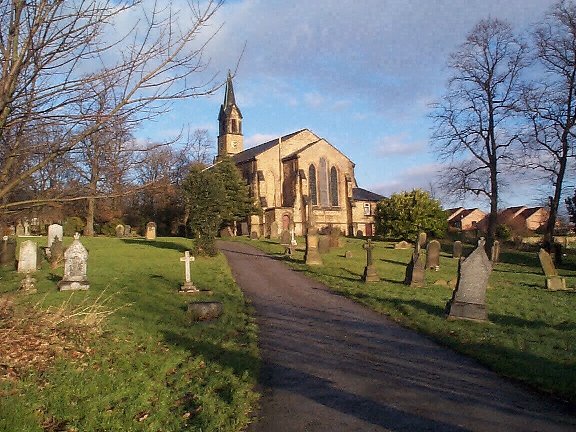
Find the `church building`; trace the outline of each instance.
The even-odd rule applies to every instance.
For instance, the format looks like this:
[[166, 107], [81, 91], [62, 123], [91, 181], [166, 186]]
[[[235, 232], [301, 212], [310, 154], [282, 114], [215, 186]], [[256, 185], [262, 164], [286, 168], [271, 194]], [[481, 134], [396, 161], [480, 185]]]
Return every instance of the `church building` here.
[[218, 158], [225, 156], [232, 157], [250, 188], [251, 197], [262, 207], [262, 215], [252, 215], [240, 230], [242, 235], [255, 232], [260, 236], [277, 236], [271, 231], [294, 228], [296, 236], [305, 234], [306, 226], [312, 215], [318, 228], [338, 227], [345, 235], [358, 236], [372, 236], [374, 232], [374, 215], [376, 204], [383, 196], [358, 187], [354, 174], [355, 164], [334, 146], [308, 129], [303, 129], [244, 150], [242, 127], [243, 118], [235, 99], [232, 80], [229, 74], [226, 86], [224, 102], [221, 106], [219, 115]]

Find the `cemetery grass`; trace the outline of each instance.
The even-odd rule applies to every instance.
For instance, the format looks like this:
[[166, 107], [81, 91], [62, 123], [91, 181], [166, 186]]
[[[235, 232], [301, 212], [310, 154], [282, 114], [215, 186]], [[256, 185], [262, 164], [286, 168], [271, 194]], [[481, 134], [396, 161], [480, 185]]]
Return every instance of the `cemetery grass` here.
[[[366, 253], [362, 248], [363, 240], [343, 238], [344, 245], [322, 255], [324, 265], [320, 267], [306, 266], [303, 261], [304, 251], [304, 239], [298, 239], [299, 246], [292, 259], [285, 259], [292, 268], [324, 283], [333, 290], [388, 316], [398, 323], [428, 336], [441, 343], [476, 359], [501, 375], [517, 380], [533, 389], [576, 403], [576, 291], [547, 291], [544, 287], [545, 280], [536, 252], [524, 252], [502, 248], [501, 259], [491, 274], [487, 296], [488, 323], [446, 320], [445, 307], [452, 295], [452, 289], [444, 283], [457, 277], [457, 261], [446, 251], [451, 249], [451, 245], [443, 245], [439, 272], [427, 271], [425, 288], [412, 288], [403, 284], [406, 264], [410, 261], [411, 250], [395, 250], [392, 243], [376, 241], [373, 253], [373, 260], [380, 278], [380, 282], [365, 284], [360, 281], [366, 261]], [[565, 277], [568, 288], [576, 288], [576, 250], [568, 250], [568, 254], [559, 270], [560, 275]], [[274, 255], [281, 256], [284, 249], [273, 240], [252, 241], [245, 238], [239, 241], [244, 241]], [[465, 245], [465, 257], [474, 248], [470, 245]], [[347, 250], [352, 252], [352, 259], [343, 257]]]
[[[11, 352], [6, 344], [0, 356], [0, 431], [239, 431], [245, 427], [258, 397], [254, 390], [259, 363], [256, 339], [256, 327], [241, 292], [236, 285], [222, 255], [211, 258], [197, 258], [192, 265], [192, 280], [199, 288], [212, 290], [212, 294], [186, 295], [177, 292], [184, 278], [184, 265], [178, 259], [191, 245], [189, 239], [165, 238], [152, 242], [140, 239], [82, 238], [90, 254], [88, 264], [89, 292], [58, 292], [55, 285], [62, 275], [62, 269], [51, 270], [45, 262], [42, 270], [36, 273], [38, 293], [25, 296], [15, 293], [21, 278], [15, 271], [0, 271], [0, 312], [13, 311], [0, 315], [0, 342], [14, 342]], [[216, 300], [224, 303], [224, 313], [217, 321], [191, 323], [186, 316], [186, 303], [195, 300]]]

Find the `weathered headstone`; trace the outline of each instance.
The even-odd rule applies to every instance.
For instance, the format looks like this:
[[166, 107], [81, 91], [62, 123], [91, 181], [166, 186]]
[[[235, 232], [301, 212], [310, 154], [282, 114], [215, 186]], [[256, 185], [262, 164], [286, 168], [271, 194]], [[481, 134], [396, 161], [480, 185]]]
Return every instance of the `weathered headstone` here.
[[24, 220], [23, 227], [24, 225], [24, 236], [30, 236], [30, 224], [28, 220]]
[[402, 249], [402, 250], [411, 248], [411, 244], [409, 242], [402, 240], [394, 245], [394, 249]]
[[425, 266], [422, 257], [422, 253], [419, 253], [415, 248], [410, 261], [406, 267], [405, 278], [403, 283], [415, 287], [420, 287], [424, 286]]
[[322, 265], [323, 263], [321, 256], [318, 249], [319, 241], [318, 229], [316, 227], [312, 226], [307, 228], [306, 240], [305, 263], [308, 265]]
[[233, 230], [231, 226], [226, 226], [221, 229], [220, 229], [219, 233], [220, 237], [232, 237], [233, 235]]
[[206, 321], [218, 318], [223, 312], [223, 305], [221, 302], [213, 301], [204, 301], [198, 302], [189, 303], [187, 308], [188, 316], [194, 321]]
[[18, 272], [22, 273], [35, 272], [37, 269], [38, 256], [37, 245], [35, 241], [28, 240], [21, 243], [20, 247], [18, 263]]
[[441, 246], [438, 240], [431, 240], [428, 244], [427, 248], [426, 259], [426, 269], [432, 269], [438, 272], [440, 261], [440, 254]]
[[363, 238], [364, 236], [364, 234], [362, 230], [357, 230], [356, 233], [356, 237], [359, 238]]
[[332, 248], [336, 248], [341, 247], [341, 237], [342, 233], [340, 229], [336, 227], [331, 227], [329, 231], [329, 241], [330, 239], [329, 247]]
[[545, 275], [546, 279], [545, 288], [551, 290], [567, 290], [566, 285], [565, 278], [560, 277], [549, 253], [545, 249], [541, 248], [538, 255], [540, 260], [541, 265]]
[[24, 228], [23, 224], [19, 221], [16, 226], [16, 236], [20, 237], [23, 236], [24, 236]]
[[293, 227], [290, 231], [290, 244], [292, 247], [296, 247], [297, 246], [297, 242], [295, 236], [295, 231]]
[[362, 246], [366, 251], [367, 261], [362, 278], [362, 281], [367, 282], [378, 282], [380, 279], [376, 271], [375, 267], [373, 263], [372, 255], [372, 251], [374, 246], [369, 238], [366, 243]]
[[36, 283], [36, 279], [31, 276], [30, 272], [27, 272], [26, 276], [21, 282], [19, 291], [25, 294], [29, 294], [36, 293], [37, 289], [35, 285]]
[[253, 240], [258, 240], [259, 238], [258, 232], [254, 231], [252, 231], [250, 235], [250, 238]]
[[453, 245], [453, 252], [452, 257], [458, 259], [460, 259], [462, 256], [463, 247], [462, 246], [462, 242], [460, 241], [455, 241]]
[[318, 250], [320, 254], [324, 254], [329, 252], [330, 248], [330, 240], [329, 236], [325, 235], [319, 235], [318, 246]]
[[284, 254], [287, 255], [291, 255], [292, 253], [291, 238], [290, 232], [288, 230], [284, 230], [281, 232], [280, 239], [280, 243], [284, 248]]
[[132, 229], [130, 225], [125, 225], [124, 228], [124, 236], [126, 237], [130, 237], [132, 234]]
[[499, 262], [500, 252], [500, 244], [498, 240], [495, 240], [492, 246], [491, 251], [491, 258], [492, 264], [495, 264]]
[[89, 289], [89, 283], [87, 279], [87, 266], [88, 252], [80, 241], [80, 236], [77, 232], [74, 236], [74, 240], [64, 253], [64, 275], [62, 280], [58, 284], [59, 291], [76, 290], [85, 290]]
[[478, 244], [477, 248], [466, 258], [459, 262], [458, 277], [457, 284], [452, 296], [451, 300], [447, 303], [446, 308], [448, 315], [448, 319], [461, 319], [477, 321], [487, 321], [487, 316], [486, 305], [485, 305], [488, 282], [492, 269], [492, 265], [485, 251], [485, 242], [482, 238]]
[[249, 234], [248, 223], [246, 222], [241, 222], [240, 225], [240, 235], [247, 235]]
[[117, 236], [119, 238], [124, 237], [124, 225], [120, 224], [118, 224], [115, 228], [116, 234], [116, 238]]
[[352, 258], [353, 256], [353, 255], [352, 251], [348, 250], [347, 252], [346, 250], [344, 257], [348, 259]]
[[[278, 232], [279, 230], [278, 223], [277, 221], [273, 221], [271, 224], [270, 229], [270, 239], [277, 239], [278, 237]], [[287, 230], [283, 230], [283, 232], [286, 231], [287, 233]]]
[[184, 257], [180, 257], [180, 261], [185, 263], [185, 282], [180, 288], [179, 293], [197, 293], [200, 291], [194, 285], [191, 280], [190, 264], [195, 261], [195, 257], [190, 255], [190, 251], [185, 251]]
[[149, 240], [155, 240], [156, 238], [156, 232], [157, 226], [155, 222], [148, 222], [146, 226], [146, 239]]
[[53, 240], [50, 249], [50, 264], [53, 269], [57, 268], [64, 259], [64, 249], [62, 241], [56, 236]]
[[16, 263], [16, 239], [5, 235], [0, 243], [0, 265], [6, 267], [14, 268]]
[[427, 238], [427, 234], [424, 232], [420, 232], [419, 234], [417, 243], [418, 243], [419, 250], [422, 250], [426, 245]]
[[63, 240], [63, 229], [62, 225], [56, 224], [52, 224], [48, 226], [47, 247], [50, 248], [55, 237], [60, 238], [58, 239]]

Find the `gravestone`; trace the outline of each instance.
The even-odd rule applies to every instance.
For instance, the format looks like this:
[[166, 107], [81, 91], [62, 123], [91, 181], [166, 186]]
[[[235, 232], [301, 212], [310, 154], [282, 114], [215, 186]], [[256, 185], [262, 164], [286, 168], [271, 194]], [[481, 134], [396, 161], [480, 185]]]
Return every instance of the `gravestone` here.
[[314, 226], [310, 226], [312, 227], [308, 227], [306, 237], [306, 248], [304, 260], [307, 265], [321, 265], [323, 264], [321, 256], [318, 249], [319, 241], [318, 229]]
[[200, 291], [194, 285], [191, 280], [190, 266], [191, 262], [195, 262], [195, 257], [190, 255], [190, 251], [185, 251], [184, 257], [180, 257], [180, 261], [185, 263], [185, 282], [180, 288], [179, 293], [197, 293]]
[[280, 239], [280, 244], [285, 247], [284, 248], [284, 254], [287, 255], [291, 255], [292, 253], [291, 238], [290, 232], [286, 229], [281, 232]]
[[463, 247], [462, 246], [462, 242], [460, 241], [455, 241], [453, 245], [453, 252], [452, 257], [458, 259], [460, 259], [462, 256]]
[[28, 220], [25, 220], [23, 224], [24, 228], [24, 236], [30, 236], [30, 222], [29, 224]]
[[348, 250], [347, 252], [346, 250], [344, 257], [348, 259], [350, 259], [354, 256], [353, 255], [352, 251]]
[[[278, 237], [278, 230], [279, 230], [277, 221], [273, 221], [271, 224], [270, 229], [270, 238], [273, 239], [277, 239]], [[282, 233], [285, 231], [287, 232], [287, 230], [283, 230]]]
[[331, 227], [329, 231], [329, 241], [330, 239], [329, 246], [331, 248], [336, 248], [341, 247], [341, 235], [342, 233], [340, 229], [336, 227]]
[[[410, 261], [406, 267], [405, 278], [403, 283], [410, 286], [415, 287], [420, 287], [424, 286], [425, 266], [422, 257], [422, 253], [418, 252], [415, 248]], [[418, 244], [415, 245], [418, 247]]]
[[0, 265], [6, 267], [15, 268], [16, 260], [16, 239], [8, 236], [4, 236], [0, 244]]
[[427, 234], [424, 232], [420, 232], [418, 238], [417, 244], [418, 244], [419, 251], [423, 249], [425, 247], [427, 239]]
[[253, 240], [258, 240], [259, 238], [259, 236], [257, 232], [256, 231], [252, 231], [250, 235], [250, 238]]
[[30, 272], [28, 272], [25, 277], [21, 282], [19, 292], [21, 292], [25, 294], [29, 294], [36, 293], [37, 289], [35, 285], [36, 283], [36, 279], [31, 276]]
[[485, 251], [485, 241], [482, 237], [475, 250], [466, 258], [459, 262], [458, 277], [457, 284], [451, 299], [446, 306], [449, 320], [460, 319], [479, 321], [487, 321], [487, 313], [485, 304], [488, 282], [492, 269], [492, 264]]
[[375, 267], [373, 263], [372, 255], [372, 251], [374, 246], [369, 238], [366, 243], [362, 246], [366, 251], [367, 261], [362, 278], [362, 281], [367, 282], [378, 282], [380, 279], [376, 271]]
[[427, 248], [426, 261], [426, 269], [432, 269], [438, 272], [439, 268], [440, 251], [441, 247], [439, 241], [435, 240], [431, 240], [428, 244]]
[[52, 224], [48, 226], [47, 247], [50, 248], [55, 237], [60, 238], [58, 239], [63, 240], [63, 229], [62, 225], [56, 224]]
[[77, 232], [74, 236], [74, 240], [64, 253], [64, 275], [62, 280], [58, 284], [59, 291], [76, 290], [89, 290], [89, 284], [87, 278], [87, 266], [88, 252], [80, 241], [80, 236]]
[[50, 260], [51, 268], [54, 269], [58, 267], [64, 259], [64, 251], [63, 242], [56, 236], [53, 240], [50, 249]]
[[146, 226], [146, 240], [155, 240], [156, 238], [156, 232], [157, 226], [155, 222], [148, 222]]
[[356, 235], [357, 238], [363, 238], [364, 236], [364, 234], [362, 230], [357, 230]]
[[492, 264], [495, 264], [499, 262], [500, 252], [500, 244], [498, 240], [495, 240], [492, 246], [491, 251], [491, 258]]
[[290, 231], [290, 237], [291, 235], [290, 241], [290, 245], [293, 247], [297, 246], [297, 242], [295, 236], [295, 231], [293, 227]]
[[319, 235], [318, 248], [319, 253], [322, 254], [328, 253], [330, 249], [330, 240], [329, 236], [325, 235]]
[[231, 226], [227, 226], [220, 229], [219, 233], [220, 237], [232, 237], [233, 235], [233, 231]]
[[187, 312], [192, 321], [207, 321], [215, 319], [219, 317], [223, 312], [223, 305], [221, 302], [213, 301], [203, 301], [199, 302], [188, 303]]
[[400, 249], [402, 250], [411, 248], [411, 244], [408, 242], [403, 240], [399, 242], [394, 245], [394, 249]]
[[116, 238], [117, 236], [119, 238], [124, 237], [124, 225], [120, 224], [118, 224], [115, 228], [116, 234]]
[[130, 237], [132, 234], [132, 229], [130, 225], [125, 225], [124, 228], [124, 234], [123, 232], [124, 237]]
[[560, 277], [549, 253], [545, 249], [541, 248], [538, 255], [540, 260], [541, 265], [545, 275], [546, 279], [545, 287], [549, 290], [567, 290], [566, 285], [565, 278]]
[[37, 270], [38, 256], [37, 245], [35, 241], [28, 240], [21, 243], [20, 247], [18, 265], [18, 272], [23, 273], [34, 272]]
[[20, 237], [23, 236], [24, 236], [24, 227], [20, 221], [19, 221], [16, 226], [16, 236]]
[[248, 223], [246, 222], [241, 222], [240, 225], [240, 235], [247, 235], [249, 234]]

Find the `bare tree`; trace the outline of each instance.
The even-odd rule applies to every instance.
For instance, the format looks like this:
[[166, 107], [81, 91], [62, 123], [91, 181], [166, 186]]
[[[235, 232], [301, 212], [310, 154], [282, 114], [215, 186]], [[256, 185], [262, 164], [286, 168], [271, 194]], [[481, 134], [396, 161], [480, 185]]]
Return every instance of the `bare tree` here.
[[535, 56], [545, 71], [540, 80], [527, 87], [524, 93], [524, 102], [523, 109], [530, 123], [525, 149], [526, 153], [523, 159], [527, 166], [534, 169], [548, 180], [552, 187], [552, 193], [549, 198], [550, 212], [543, 241], [547, 247], [551, 247], [562, 194], [570, 159], [575, 157], [576, 93], [576, 5], [572, 2], [561, 1], [552, 7], [542, 24], [537, 27], [534, 33]]
[[520, 74], [525, 65], [526, 45], [515, 37], [509, 25], [497, 19], [485, 19], [477, 24], [457, 51], [450, 55], [448, 65], [452, 73], [448, 83], [447, 92], [441, 101], [435, 105], [431, 115], [435, 123], [432, 141], [438, 152], [439, 159], [449, 163], [442, 188], [455, 194], [473, 194], [489, 199], [490, 211], [488, 219], [486, 248], [490, 248], [494, 240], [497, 218], [499, 193], [502, 180], [500, 175], [512, 153], [514, 145], [518, 140], [515, 122], [516, 111], [520, 94]]
[[[118, 118], [135, 123], [148, 119], [166, 110], [171, 100], [209, 94], [218, 87], [213, 78], [204, 76], [205, 66], [203, 52], [211, 38], [206, 27], [224, 0], [189, 0], [187, 10], [175, 10], [170, 6], [160, 6], [163, 2], [154, 2], [150, 7], [138, 0], [26, 0], [0, 1], [0, 209], [19, 205], [9, 194], [53, 161], [73, 150]], [[136, 16], [141, 18], [124, 34], [118, 34], [114, 22]], [[43, 128], [60, 131], [37, 142], [26, 139], [33, 131]], [[100, 94], [113, 93], [104, 111], [98, 101]]]

